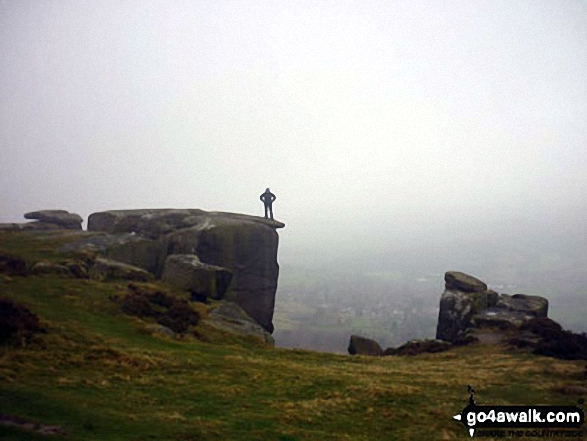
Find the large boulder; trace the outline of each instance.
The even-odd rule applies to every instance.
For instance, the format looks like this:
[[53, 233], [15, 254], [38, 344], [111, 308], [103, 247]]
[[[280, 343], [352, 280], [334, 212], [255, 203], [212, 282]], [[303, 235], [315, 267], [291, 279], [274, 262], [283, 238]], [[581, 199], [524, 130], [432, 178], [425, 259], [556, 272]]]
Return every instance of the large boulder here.
[[42, 223], [56, 225], [60, 228], [68, 229], [81, 230], [82, 226], [81, 225], [83, 221], [82, 217], [77, 214], [68, 212], [64, 210], [39, 210], [41, 211], [29, 212], [24, 215], [25, 219], [37, 220]]
[[224, 296], [232, 278], [232, 272], [222, 267], [202, 263], [197, 255], [189, 254], [175, 254], [167, 257], [162, 276], [162, 281], [184, 290], [190, 291], [192, 295], [198, 298], [205, 298], [210, 297], [216, 299], [220, 299]]
[[119, 280], [117, 279], [145, 282], [153, 280], [153, 275], [143, 269], [139, 268], [135, 266], [109, 259], [97, 258], [89, 273], [89, 277], [95, 280], [103, 281], [108, 280]]
[[274, 338], [252, 318], [239, 306], [233, 302], [223, 302], [221, 306], [213, 310], [205, 321], [209, 325], [224, 331], [240, 335], [255, 337], [272, 346], [274, 345]]
[[464, 292], [479, 292], [487, 290], [487, 285], [480, 280], [474, 277], [461, 272], [453, 271], [449, 271], [445, 273], [445, 288], [448, 290], [456, 290]]
[[356, 335], [351, 335], [348, 350], [349, 354], [354, 355], [360, 355], [379, 356], [383, 353], [382, 349], [378, 343], [374, 340]]

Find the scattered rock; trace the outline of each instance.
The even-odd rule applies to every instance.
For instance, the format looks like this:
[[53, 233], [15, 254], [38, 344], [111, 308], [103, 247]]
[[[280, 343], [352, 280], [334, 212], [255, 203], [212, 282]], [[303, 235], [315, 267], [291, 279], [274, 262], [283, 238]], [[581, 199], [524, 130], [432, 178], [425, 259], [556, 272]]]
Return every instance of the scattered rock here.
[[221, 306], [215, 309], [210, 313], [209, 317], [205, 319], [205, 323], [224, 331], [240, 335], [251, 336], [259, 338], [263, 342], [272, 346], [274, 345], [274, 341], [273, 337], [242, 309], [240, 306], [233, 302], [223, 302]]
[[189, 291], [197, 298], [203, 298], [204, 300], [208, 297], [215, 299], [220, 299], [224, 296], [232, 278], [232, 272], [224, 268], [218, 266], [205, 264], [201, 262], [197, 255], [189, 254], [176, 254], [168, 256], [166, 260], [162, 277], [162, 281], [181, 289]]
[[90, 270], [89, 273], [90, 278], [101, 281], [106, 280], [115, 280], [117, 279], [130, 280], [146, 282], [154, 279], [153, 275], [142, 269], [135, 266], [116, 261], [110, 259], [98, 258]]
[[485, 283], [474, 277], [461, 272], [453, 271], [449, 271], [445, 273], [445, 286], [447, 290], [456, 290], [466, 292], [479, 292], [487, 290], [487, 286]]
[[451, 343], [441, 340], [412, 340], [397, 348], [389, 348], [384, 351], [382, 355], [409, 355], [407, 356], [417, 355], [423, 353], [436, 353], [445, 351], [453, 347]]
[[147, 324], [144, 328], [147, 332], [155, 334], [162, 334], [168, 337], [172, 338], [176, 338], [177, 334], [169, 328], [165, 326], [158, 324]]
[[83, 221], [82, 217], [77, 214], [68, 212], [64, 210], [40, 210], [42, 211], [29, 212], [24, 215], [25, 219], [30, 219], [37, 220], [43, 223], [56, 225], [60, 228], [68, 229], [81, 230], [82, 226], [81, 225]]
[[0, 298], [0, 344], [12, 343], [19, 344], [24, 344], [31, 339], [33, 335], [41, 330], [38, 317], [26, 307], [7, 298]]
[[35, 432], [44, 435], [65, 435], [66, 433], [63, 427], [44, 424], [36, 422], [15, 416], [2, 413], [0, 413], [0, 425], [16, 427], [29, 432]]
[[40, 275], [49, 274], [61, 276], [70, 276], [72, 275], [69, 269], [65, 266], [56, 262], [44, 261], [36, 262], [31, 269], [31, 273], [35, 275]]
[[382, 349], [378, 343], [374, 340], [359, 336], [355, 335], [351, 335], [348, 350], [349, 354], [354, 355], [362, 355], [379, 356], [383, 353]]

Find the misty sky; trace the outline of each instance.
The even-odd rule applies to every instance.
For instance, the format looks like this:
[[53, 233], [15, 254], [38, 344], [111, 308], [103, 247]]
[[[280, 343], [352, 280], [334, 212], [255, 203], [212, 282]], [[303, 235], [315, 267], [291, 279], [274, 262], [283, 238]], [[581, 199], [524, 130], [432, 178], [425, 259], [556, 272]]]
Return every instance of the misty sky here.
[[573, 243], [585, 244], [587, 207], [587, 2], [578, 0], [516, 1], [259, 1], [3, 0], [0, 9], [0, 222], [21, 221], [23, 212], [60, 207], [86, 216], [106, 209], [187, 207], [263, 215], [259, 194], [268, 186], [278, 197], [273, 211], [287, 226], [281, 233], [281, 260], [336, 254], [404, 252], [412, 247], [424, 253], [428, 243], [447, 244], [511, 240], [519, 235], [529, 243], [552, 233]]

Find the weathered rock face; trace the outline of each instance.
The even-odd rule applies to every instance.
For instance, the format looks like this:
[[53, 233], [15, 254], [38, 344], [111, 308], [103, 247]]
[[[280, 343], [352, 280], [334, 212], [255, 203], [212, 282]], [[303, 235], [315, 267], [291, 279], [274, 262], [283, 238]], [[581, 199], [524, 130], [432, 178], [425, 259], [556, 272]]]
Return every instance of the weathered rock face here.
[[205, 263], [225, 268], [231, 271], [233, 275], [230, 290], [225, 297], [235, 302], [268, 331], [273, 332], [272, 320], [279, 268], [277, 262], [278, 235], [274, 228], [263, 223], [241, 220], [216, 218], [210, 220], [199, 226], [179, 230], [168, 235], [168, 253], [194, 253]]
[[[114, 237], [135, 235], [138, 240], [149, 241], [152, 253], [124, 247], [125, 252], [114, 253], [112, 244], [105, 244], [108, 257], [143, 267], [157, 275], [161, 274], [163, 263], [169, 255], [184, 254], [195, 255], [202, 264], [211, 265], [207, 267], [192, 265], [193, 271], [201, 274], [192, 280], [198, 290], [205, 284], [204, 279], [216, 280], [216, 287], [222, 284], [227, 274], [231, 272], [232, 278], [224, 297], [235, 302], [250, 316], [269, 332], [273, 331], [272, 321], [279, 268], [277, 262], [278, 237], [276, 229], [284, 227], [283, 223], [258, 217], [232, 213], [210, 212], [193, 209], [165, 209], [147, 210], [121, 210], [96, 213], [89, 216], [87, 228], [91, 231], [104, 231]], [[203, 277], [203, 270], [213, 271], [214, 275]], [[177, 260], [172, 262], [176, 269], [180, 266]], [[221, 289], [208, 295], [218, 296]], [[150, 264], [140, 263], [139, 259], [145, 259]], [[185, 289], [192, 289], [186, 282]], [[171, 280], [169, 273], [165, 278]], [[194, 282], [199, 277], [200, 282]]]
[[142, 269], [135, 266], [104, 258], [97, 258], [89, 273], [89, 277], [96, 280], [114, 280], [118, 279], [145, 282], [153, 280], [153, 275], [150, 273]]
[[[464, 273], [450, 271], [445, 274], [446, 288], [441, 298], [436, 338], [454, 343], [458, 343], [472, 336], [470, 331], [485, 328], [495, 328], [504, 331], [518, 328], [525, 323], [535, 317], [546, 317], [548, 310], [548, 301], [543, 297], [518, 294], [512, 296], [505, 294], [499, 294], [491, 290], [487, 290], [487, 285], [481, 281]], [[485, 331], [484, 338], [492, 339], [487, 336]]]
[[110, 259], [122, 262], [142, 268], [157, 276], [161, 273], [166, 252], [166, 247], [164, 242], [145, 238], [135, 234], [130, 233], [128, 234], [102, 234], [85, 237], [79, 241], [63, 246], [62, 251], [83, 251], [101, 254]]
[[516, 294], [512, 296], [505, 294], [499, 296], [494, 308], [503, 309], [510, 311], [514, 311], [523, 313], [531, 317], [547, 317], [548, 311], [548, 300], [542, 297], [522, 294]]
[[205, 321], [205, 323], [222, 330], [233, 333], [242, 335], [255, 337], [272, 346], [275, 344], [272, 336], [253, 319], [239, 306], [235, 302], [225, 302], [219, 307], [215, 309]]
[[455, 342], [459, 336], [469, 325], [473, 316], [488, 307], [487, 287], [483, 282], [471, 276], [458, 272], [450, 271], [445, 274], [445, 290], [441, 297], [436, 339], [445, 340], [451, 342]]
[[382, 349], [378, 343], [374, 340], [359, 336], [355, 335], [351, 335], [348, 350], [349, 354], [354, 355], [362, 355], [379, 356], [383, 353]]
[[82, 217], [77, 214], [68, 212], [64, 210], [40, 210], [42, 211], [29, 212], [24, 215], [25, 219], [30, 219], [37, 220], [41, 223], [55, 225], [59, 228], [79, 230], [82, 229], [81, 225], [83, 220]]
[[232, 272], [224, 268], [217, 266], [205, 264], [201, 262], [197, 255], [190, 254], [178, 254], [168, 256], [165, 262], [164, 270], [162, 276], [162, 281], [172, 285], [191, 292], [193, 296], [204, 299], [209, 296], [215, 299], [222, 299], [232, 279]]

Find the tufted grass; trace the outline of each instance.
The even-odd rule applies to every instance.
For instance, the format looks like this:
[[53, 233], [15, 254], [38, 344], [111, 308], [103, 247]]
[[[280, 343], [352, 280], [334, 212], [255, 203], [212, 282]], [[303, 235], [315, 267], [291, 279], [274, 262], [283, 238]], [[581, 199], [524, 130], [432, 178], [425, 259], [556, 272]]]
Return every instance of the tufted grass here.
[[[142, 320], [124, 315], [112, 298], [125, 292], [127, 284], [38, 276], [34, 277], [13, 277], [0, 283], [0, 295], [11, 298], [27, 306], [41, 318], [46, 331], [24, 347], [0, 347], [0, 412], [64, 428], [66, 435], [48, 437], [0, 425], [0, 439], [17, 440], [346, 440], [467, 439], [464, 427], [451, 419], [467, 404], [467, 383], [475, 386], [479, 404], [575, 404], [579, 396], [558, 393], [564, 385], [584, 385], [585, 362], [562, 361], [488, 346], [469, 346], [442, 353], [407, 357], [370, 358], [265, 347], [255, 340], [236, 337], [202, 325], [196, 329], [199, 337], [187, 336], [180, 340], [149, 334]], [[0, 249], [10, 248], [0, 234]], [[20, 249], [26, 248], [28, 239], [20, 237]], [[36, 238], [29, 246], [37, 246]]]

